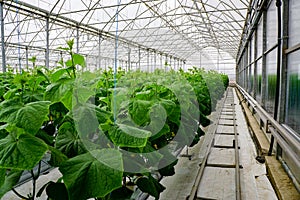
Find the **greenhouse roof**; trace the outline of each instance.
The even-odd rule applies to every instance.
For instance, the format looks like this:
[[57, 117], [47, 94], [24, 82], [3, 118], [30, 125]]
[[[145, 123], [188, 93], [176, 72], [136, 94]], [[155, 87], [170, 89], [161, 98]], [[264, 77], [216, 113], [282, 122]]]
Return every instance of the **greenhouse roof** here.
[[[150, 52], [166, 56], [183, 61], [191, 61], [196, 57], [195, 53], [201, 54], [212, 59], [210, 49], [215, 49], [218, 53], [222, 52], [232, 59], [236, 57], [245, 23], [250, 0], [109, 0], [34, 0], [12, 1], [4, 0], [4, 10], [5, 40], [7, 48], [6, 54], [12, 58], [17, 54], [18, 49], [9, 47], [25, 47], [35, 50], [29, 54], [39, 56], [39, 52], [49, 46], [50, 56], [50, 62], [58, 59], [50, 52], [56, 52], [57, 47], [64, 45], [66, 40], [75, 38], [77, 51], [91, 57], [98, 57], [101, 53], [102, 58], [114, 58], [115, 37], [117, 34], [119, 45], [119, 59], [127, 60], [130, 53], [131, 62], [137, 62], [140, 54], [145, 55]], [[42, 58], [45, 51], [41, 51]], [[49, 29], [49, 35], [45, 31]]]

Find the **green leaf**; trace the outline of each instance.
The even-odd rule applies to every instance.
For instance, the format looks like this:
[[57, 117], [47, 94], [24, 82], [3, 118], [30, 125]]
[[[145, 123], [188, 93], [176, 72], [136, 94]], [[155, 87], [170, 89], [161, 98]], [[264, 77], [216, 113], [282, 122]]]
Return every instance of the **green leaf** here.
[[11, 89], [6, 92], [3, 96], [3, 98], [7, 100], [13, 98], [18, 91], [18, 88], [13, 88], [15, 89]]
[[77, 101], [76, 103], [86, 103], [90, 97], [92, 97], [94, 94], [94, 92], [87, 87], [80, 85], [78, 87], [77, 85], [75, 89], [74, 87], [74, 93], [73, 91], [74, 97], [75, 97]]
[[0, 182], [0, 199], [9, 191], [17, 184], [21, 176], [23, 171], [15, 170], [11, 170], [6, 176], [6, 169], [0, 168]]
[[122, 187], [117, 189], [113, 191], [112, 192], [109, 196], [110, 196], [110, 200], [130, 200], [133, 193], [133, 191], [124, 186]]
[[35, 136], [43, 140], [46, 144], [51, 145], [55, 144], [54, 143], [54, 141], [55, 137], [47, 134], [47, 132], [44, 132], [46, 131], [40, 129]]
[[66, 42], [68, 46], [70, 51], [72, 51], [74, 43], [74, 39], [69, 39], [71, 40], [67, 40]]
[[150, 136], [151, 136], [151, 132], [131, 126], [126, 125], [122, 124], [118, 124], [118, 125], [113, 127], [109, 132], [109, 135], [113, 143], [118, 146], [123, 147], [142, 147], [146, 146], [147, 141]]
[[172, 114], [173, 110], [176, 108], [176, 104], [171, 100], [165, 99], [160, 99], [159, 104], [163, 106], [166, 111], [166, 112], [168, 116]]
[[95, 110], [93, 109], [93, 105], [91, 104], [84, 104], [74, 107], [74, 108], [72, 113], [75, 124], [76, 129], [80, 135], [81, 137], [85, 138], [90, 134], [95, 133], [98, 128], [99, 125]]
[[59, 165], [68, 159], [68, 157], [59, 150], [51, 146], [48, 146], [48, 147], [51, 152], [51, 157], [49, 163], [52, 166], [56, 167], [61, 166]]
[[74, 80], [70, 79], [66, 79], [62, 80], [59, 80], [61, 81], [49, 85], [46, 89], [44, 98], [47, 100], [51, 101], [52, 103], [61, 102], [62, 102], [67, 109], [71, 110], [72, 108], [73, 89], [73, 86]]
[[17, 112], [22, 106], [22, 105], [19, 100], [15, 99], [9, 99], [11, 100], [6, 100], [0, 103], [0, 121], [3, 122], [7, 122], [14, 123], [16, 118]]
[[86, 153], [86, 149], [83, 142], [82, 141], [77, 132], [75, 129], [74, 124], [73, 124], [69, 122], [65, 122], [60, 126], [56, 140], [55, 144], [55, 148], [56, 148], [69, 157], [69, 158], [72, 157], [76, 156], [80, 154]]
[[68, 199], [68, 193], [66, 187], [64, 183], [55, 183], [51, 181], [47, 186], [46, 189], [46, 193], [51, 200], [64, 200]]
[[85, 67], [86, 65], [84, 56], [83, 56], [79, 54], [73, 54], [72, 56], [74, 64], [75, 65], [80, 65], [81, 67]]
[[177, 159], [172, 163], [170, 163], [170, 164], [166, 166], [161, 168], [160, 167], [161, 163], [164, 166], [164, 163], [169, 161], [165, 161], [165, 159], [164, 157], [160, 162], [159, 169], [160, 170], [158, 170], [162, 177], [163, 176], [171, 176], [175, 174], [175, 170], [174, 166], [176, 165], [178, 161]]
[[51, 80], [52, 82], [56, 82], [60, 79], [67, 76], [68, 74], [67, 75], [67, 70], [65, 69], [59, 69], [57, 70], [53, 73], [51, 75]]
[[68, 160], [59, 167], [59, 169], [63, 175], [63, 179], [68, 191], [69, 197], [70, 200], [84, 200], [89, 198], [98, 197], [103, 197], [112, 191], [122, 186], [122, 179], [123, 169], [122, 158], [121, 154], [118, 150], [112, 149], [103, 149], [99, 150], [95, 150], [85, 154], [77, 156]]
[[162, 191], [165, 190], [165, 187], [162, 185], [155, 179], [150, 175], [147, 177], [143, 177], [138, 179], [137, 181], [137, 185], [140, 190], [149, 194], [154, 197], [156, 198], [154, 199], [159, 199], [159, 196]]
[[65, 63], [65, 64], [68, 68], [69, 69], [73, 68], [73, 66], [74, 68], [73, 63], [71, 59], [69, 61], [68, 59]]
[[4, 182], [6, 174], [6, 169], [4, 168], [0, 168], [0, 186], [2, 186]]
[[41, 127], [44, 121], [48, 119], [47, 115], [49, 114], [49, 107], [51, 102], [47, 101], [39, 101], [37, 102], [28, 103], [18, 111], [16, 117], [16, 125], [21, 128], [24, 128], [28, 133], [32, 134], [36, 134]]
[[130, 102], [129, 112], [131, 116], [131, 117], [136, 124], [140, 126], [146, 124], [144, 123], [150, 122], [150, 120], [149, 111], [152, 105], [153, 104], [149, 101], [141, 100], [134, 100], [131, 104]]
[[0, 140], [0, 168], [6, 168], [22, 170], [27, 169], [32, 169], [42, 158], [46, 152], [48, 148], [46, 144], [41, 140], [35, 137], [30, 134], [24, 133], [21, 129], [13, 128], [9, 132], [11, 133], [5, 138]]

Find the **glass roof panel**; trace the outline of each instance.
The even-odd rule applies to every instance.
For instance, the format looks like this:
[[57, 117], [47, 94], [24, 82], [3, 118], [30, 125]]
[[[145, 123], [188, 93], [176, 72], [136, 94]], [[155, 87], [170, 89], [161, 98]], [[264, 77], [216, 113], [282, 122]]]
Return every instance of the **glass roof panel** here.
[[[110, 58], [114, 57], [114, 40], [116, 32], [120, 39], [120, 59], [127, 59], [129, 50], [132, 58], [138, 58], [138, 48], [142, 48], [144, 55], [149, 51], [186, 61], [192, 61], [195, 53], [204, 53], [210, 47], [226, 53], [231, 59], [236, 57], [249, 4], [249, 0], [114, 0], [110, 1], [106, 0], [28, 0], [16, 1], [4, 0], [5, 42], [12, 45], [17, 43], [27, 46], [45, 48], [46, 43], [47, 17], [49, 17], [49, 48], [54, 50], [59, 46], [64, 45], [66, 39], [77, 38], [79, 51], [93, 57], [101, 56]], [[118, 23], [115, 21], [118, 9]], [[15, 51], [8, 48], [7, 53]]]

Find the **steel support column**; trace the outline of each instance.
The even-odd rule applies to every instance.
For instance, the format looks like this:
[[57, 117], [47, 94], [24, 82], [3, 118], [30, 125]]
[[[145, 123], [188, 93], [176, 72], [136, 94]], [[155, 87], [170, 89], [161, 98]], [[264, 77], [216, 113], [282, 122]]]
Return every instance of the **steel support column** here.
[[[278, 115], [279, 117], [278, 119], [279, 123], [285, 123], [286, 109], [287, 101], [286, 103], [287, 95], [287, 90], [288, 84], [287, 79], [288, 79], [287, 75], [288, 61], [288, 55], [284, 53], [284, 50], [282, 53], [282, 64], [281, 79], [282, 77], [281, 84], [281, 91], [279, 103], [279, 111]], [[282, 41], [282, 49], [288, 49], [288, 45], [289, 27], [289, 1], [282, 1], [283, 3], [283, 14], [282, 12], [283, 18], [282, 16], [283, 22], [283, 28], [282, 32], [283, 36]]]
[[76, 30], [76, 53], [79, 53], [79, 27], [77, 27]]
[[6, 72], [6, 61], [5, 48], [5, 44], [4, 40], [5, 42], [4, 33], [4, 24], [3, 9], [3, 3], [1, 0], [0, 5], [0, 13], [1, 29], [1, 41], [2, 57], [2, 71], [5, 72]]
[[[255, 61], [253, 66], [254, 68], [254, 76], [253, 91], [253, 98], [256, 99], [257, 89], [257, 79], [258, 81], [257, 76], [257, 61]], [[257, 56], [257, 47], [258, 49], [257, 40], [257, 29], [254, 33], [254, 59], [252, 60], [256, 60]]]
[[154, 52], [154, 71], [156, 68], [156, 56], [157, 56], [156, 52]]
[[28, 54], [28, 46], [26, 46], [25, 49], [26, 63], [26, 67], [29, 68], [29, 66], [28, 59], [29, 61]]
[[163, 56], [164, 55], [160, 54], [160, 68], [163, 69], [163, 64], [162, 60]]
[[46, 31], [45, 29], [46, 35], [46, 45], [45, 58], [45, 62], [46, 68], [50, 69], [49, 68], [49, 53], [50, 55], [49, 48], [49, 43], [50, 45], [49, 40], [49, 17], [47, 17], [46, 20]]
[[138, 67], [140, 71], [141, 69], [141, 55], [140, 46], [138, 49]]
[[128, 66], [127, 71], [130, 71], [131, 69], [131, 50], [132, 49], [128, 48]]
[[102, 37], [99, 33], [98, 41], [99, 45], [98, 46], [98, 67], [96, 68], [101, 69], [101, 47]]
[[264, 10], [263, 15], [263, 19], [262, 23], [263, 23], [263, 49], [262, 64], [262, 78], [261, 99], [261, 105], [264, 107], [266, 103], [267, 91], [267, 80], [266, 59], [266, 54], [263, 52], [266, 52], [267, 48], [267, 44], [266, 43], [267, 39], [267, 35], [266, 31], [267, 27], [267, 12], [268, 11]]
[[147, 69], [146, 67], [148, 73], [149, 71], [149, 50], [147, 50]]

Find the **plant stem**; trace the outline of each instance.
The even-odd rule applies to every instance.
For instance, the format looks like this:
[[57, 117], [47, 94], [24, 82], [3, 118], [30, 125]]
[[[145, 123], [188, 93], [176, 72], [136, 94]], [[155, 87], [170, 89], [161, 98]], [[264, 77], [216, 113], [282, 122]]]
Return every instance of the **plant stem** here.
[[74, 78], [76, 78], [76, 74], [74, 61], [72, 49], [71, 48], [70, 52], [72, 64], [72, 67]]
[[31, 170], [32, 180], [33, 178], [32, 182], [33, 180], [33, 189], [32, 200], [36, 199], [35, 198], [36, 188], [36, 181], [39, 177], [40, 175], [41, 165], [41, 161], [39, 161], [38, 170], [37, 174], [35, 175], [33, 170]]
[[22, 199], [28, 200], [28, 198], [20, 194], [13, 188], [12, 189], [12, 190], [16, 195]]
[[36, 182], [36, 181], [33, 170], [31, 170], [31, 174], [33, 179], [32, 178], [33, 188], [32, 200], [34, 200], [35, 196]]

